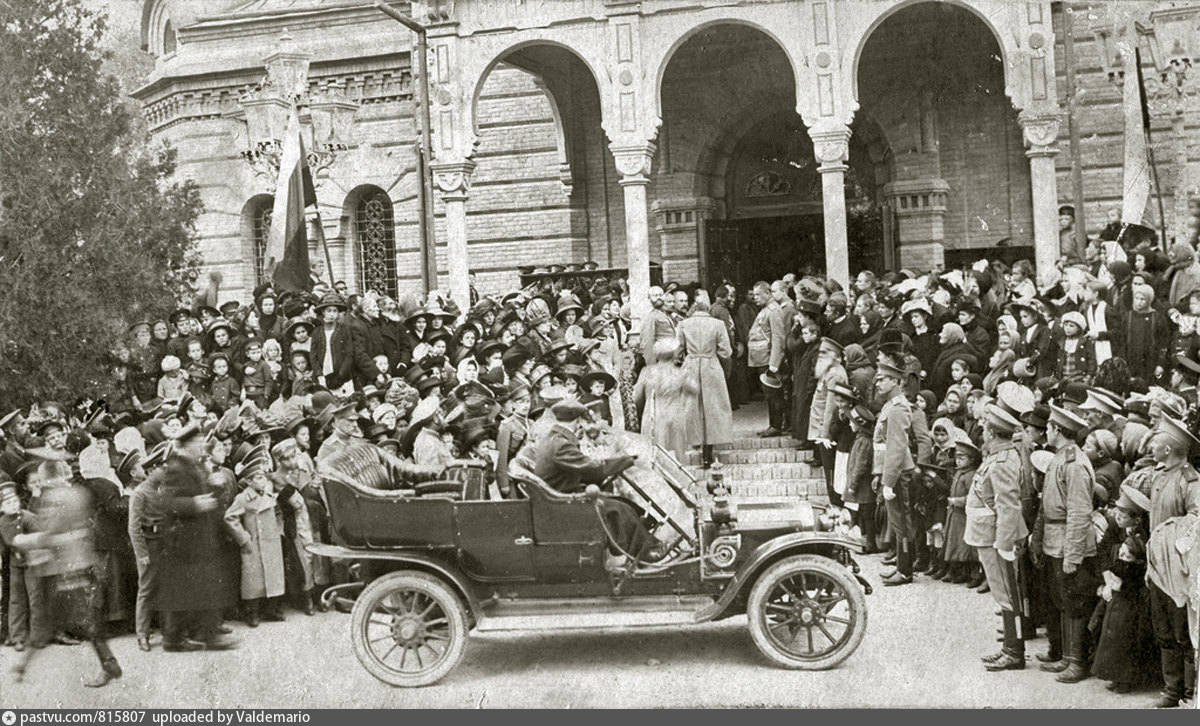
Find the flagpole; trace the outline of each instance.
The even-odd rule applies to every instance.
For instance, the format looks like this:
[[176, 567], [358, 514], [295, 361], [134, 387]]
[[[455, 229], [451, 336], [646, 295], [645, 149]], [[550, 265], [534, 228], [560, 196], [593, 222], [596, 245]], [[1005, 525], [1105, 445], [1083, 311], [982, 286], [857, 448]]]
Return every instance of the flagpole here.
[[316, 219], [316, 226], [318, 238], [326, 263], [326, 267], [329, 277], [331, 289], [335, 286], [337, 281], [335, 276], [330, 253], [327, 244], [323, 226], [323, 222], [320, 211], [319, 205], [315, 205], [316, 209], [315, 215]]

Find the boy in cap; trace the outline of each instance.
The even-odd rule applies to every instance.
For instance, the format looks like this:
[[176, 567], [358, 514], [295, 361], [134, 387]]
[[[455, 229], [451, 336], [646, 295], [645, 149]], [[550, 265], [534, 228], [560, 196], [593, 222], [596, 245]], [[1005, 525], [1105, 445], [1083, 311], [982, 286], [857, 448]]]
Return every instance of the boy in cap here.
[[966, 545], [974, 547], [985, 574], [988, 587], [1001, 610], [1004, 638], [1002, 651], [983, 660], [987, 671], [1024, 670], [1024, 639], [1020, 626], [1020, 617], [1023, 606], [1018, 578], [1017, 551], [1028, 533], [1022, 514], [1020, 478], [1021, 460], [1012, 440], [1020, 422], [998, 405], [989, 405], [983, 427], [984, 446], [989, 453], [975, 474], [964, 502], [966, 519], [963, 540]]
[[886, 363], [879, 363], [876, 376], [876, 401], [882, 403], [873, 434], [874, 451], [873, 473], [878, 478], [887, 509], [889, 525], [896, 548], [895, 569], [883, 576], [885, 585], [903, 585], [913, 582], [913, 553], [915, 536], [910, 509], [909, 490], [915, 469], [910, 440], [913, 418], [912, 410], [902, 388], [908, 376], [906, 371]]
[[1092, 525], [1094, 474], [1089, 461], [1076, 442], [1086, 423], [1067, 409], [1052, 405], [1046, 431], [1047, 444], [1055, 453], [1044, 478], [1042, 509], [1035, 527], [1034, 544], [1035, 559], [1040, 554], [1050, 574], [1052, 603], [1061, 613], [1063, 659], [1057, 663], [1044, 663], [1041, 669], [1058, 673], [1056, 680], [1065, 683], [1075, 683], [1088, 677], [1088, 647], [1090, 642], [1087, 623], [1096, 603], [1096, 591], [1100, 581], [1096, 559], [1097, 547], [1095, 530]]
[[1164, 415], [1160, 420], [1150, 444], [1151, 454], [1158, 465], [1152, 478], [1149, 512], [1148, 572], [1151, 618], [1161, 657], [1162, 675], [1166, 686], [1155, 706], [1166, 708], [1178, 706], [1182, 700], [1195, 699], [1196, 677], [1195, 653], [1188, 632], [1187, 593], [1188, 571], [1179, 558], [1177, 547], [1188, 534], [1183, 525], [1187, 516], [1200, 516], [1200, 476], [1189, 462], [1189, 455], [1200, 443], [1182, 422]]
[[[851, 404], [848, 420], [855, 437], [847, 460], [845, 489], [842, 496], [844, 504], [850, 511], [852, 524], [861, 530], [864, 543], [864, 554], [873, 554], [880, 551], [876, 541], [875, 515], [876, 507], [876, 493], [873, 487], [873, 446], [872, 439], [876, 417], [867, 405], [861, 403]], [[848, 397], [843, 394], [838, 397], [849, 402]], [[842, 388], [840, 389], [852, 394], [848, 389]]]

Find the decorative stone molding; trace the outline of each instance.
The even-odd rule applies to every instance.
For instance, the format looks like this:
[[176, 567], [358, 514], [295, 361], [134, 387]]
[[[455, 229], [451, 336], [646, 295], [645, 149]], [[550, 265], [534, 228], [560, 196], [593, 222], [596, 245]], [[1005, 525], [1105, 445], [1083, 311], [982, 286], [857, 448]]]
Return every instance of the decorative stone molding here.
[[654, 143], [647, 142], [642, 144], [624, 145], [610, 145], [610, 149], [614, 156], [615, 165], [618, 171], [622, 176], [621, 183], [648, 183], [654, 154], [657, 148]]
[[445, 163], [435, 163], [431, 167], [435, 184], [442, 193], [444, 199], [448, 201], [465, 200], [469, 194], [470, 178], [477, 164], [471, 159], [459, 162]]
[[1061, 115], [1057, 113], [1035, 114], [1027, 114], [1023, 112], [1019, 115], [1018, 120], [1022, 128], [1025, 143], [1029, 148], [1027, 156], [1044, 155], [1054, 155], [1059, 152], [1054, 146], [1058, 137], [1061, 123]]
[[945, 215], [950, 185], [943, 179], [928, 178], [930, 179], [904, 180], [887, 183], [884, 188], [884, 195], [889, 201], [892, 209], [901, 217], [934, 214]]
[[715, 202], [707, 197], [658, 200], [652, 203], [651, 210], [656, 218], [656, 229], [660, 232], [668, 232], [682, 230], [695, 230], [698, 225], [712, 216], [716, 208]]
[[810, 130], [810, 137], [813, 141], [814, 153], [816, 159], [820, 165], [818, 171], [823, 173], [835, 171], [844, 171], [847, 167], [849, 152], [849, 140], [851, 132], [848, 127], [843, 126], [838, 128], [832, 128], [828, 130]]

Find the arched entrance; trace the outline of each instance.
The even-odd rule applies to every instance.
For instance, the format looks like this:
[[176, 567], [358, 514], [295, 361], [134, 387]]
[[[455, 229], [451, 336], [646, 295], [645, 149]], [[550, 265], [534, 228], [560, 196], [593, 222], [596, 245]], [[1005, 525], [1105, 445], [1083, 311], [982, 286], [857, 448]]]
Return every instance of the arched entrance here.
[[481, 290], [512, 287], [514, 268], [597, 261], [601, 266], [619, 266], [625, 261], [622, 239], [613, 240], [624, 214], [619, 192], [608, 188], [605, 180], [617, 177], [601, 124], [600, 93], [592, 70], [579, 54], [557, 43], [531, 42], [504, 51], [484, 73], [475, 91], [473, 114], [478, 145], [473, 157], [478, 163], [472, 181], [468, 236], [471, 241], [471, 270], [478, 275]]
[[[871, 118], [890, 160], [890, 174], [882, 189], [884, 227], [897, 252], [890, 269], [952, 267], [978, 256], [980, 250], [1006, 246], [1017, 256], [1032, 256], [1032, 212], [1029, 171], [1016, 112], [1005, 93], [1004, 62], [1000, 45], [988, 24], [969, 9], [948, 2], [917, 2], [901, 8], [884, 18], [865, 40], [858, 56], [857, 77], [860, 118]], [[861, 132], [856, 120], [855, 137]]]
[[[791, 109], [736, 127], [745, 130], [728, 155], [720, 188], [725, 217], [708, 222], [709, 274], [714, 283], [724, 279], [743, 286], [759, 279], [777, 280], [787, 273], [824, 275], [826, 271], [822, 183], [812, 144], [801, 118]], [[850, 271], [881, 268], [885, 257], [883, 221], [881, 213], [883, 185], [890, 179], [890, 157], [886, 146], [878, 141], [877, 130], [867, 119], [857, 123], [850, 141], [850, 167], [845, 178]]]

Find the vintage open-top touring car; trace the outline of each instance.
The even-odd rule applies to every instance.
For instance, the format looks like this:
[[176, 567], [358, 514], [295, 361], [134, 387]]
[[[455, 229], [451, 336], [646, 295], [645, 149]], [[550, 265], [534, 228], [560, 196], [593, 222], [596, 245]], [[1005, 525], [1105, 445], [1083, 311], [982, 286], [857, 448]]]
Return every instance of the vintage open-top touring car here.
[[[394, 492], [369, 485], [373, 477], [386, 477], [385, 466], [356, 468], [353, 474], [323, 472], [321, 481], [328, 507], [333, 544], [311, 545], [312, 552], [350, 563], [360, 589], [352, 607], [351, 632], [354, 651], [365, 668], [378, 679], [396, 686], [423, 686], [441, 679], [463, 658], [469, 631], [605, 627], [708, 622], [746, 613], [753, 642], [771, 663], [790, 669], [827, 669], [840, 663], [855, 651], [865, 634], [869, 588], [850, 555], [862, 547], [843, 522], [819, 505], [802, 500], [729, 503], [717, 474], [708, 485], [712, 497], [695, 497], [697, 482], [668, 454], [656, 449], [642, 470], [655, 475], [657, 486], [648, 485], [646, 476], [623, 475], [615, 488], [635, 501], [667, 554], [653, 564], [629, 555], [614, 567], [614, 543], [599, 512], [600, 487], [590, 487], [585, 495], [564, 495], [520, 467], [512, 475], [519, 498], [488, 499], [481, 471], [468, 466], [448, 469], [445, 480]], [[327, 596], [355, 588], [351, 585], [332, 589]]]

